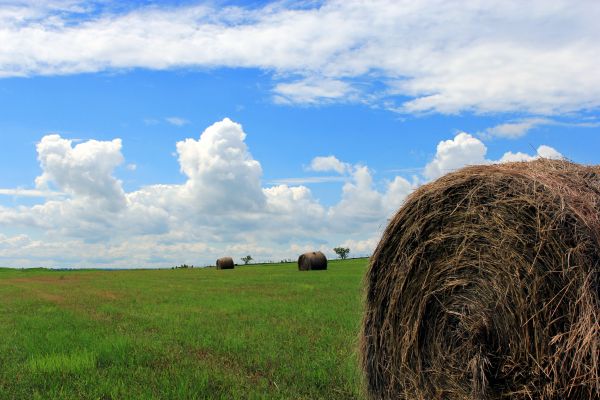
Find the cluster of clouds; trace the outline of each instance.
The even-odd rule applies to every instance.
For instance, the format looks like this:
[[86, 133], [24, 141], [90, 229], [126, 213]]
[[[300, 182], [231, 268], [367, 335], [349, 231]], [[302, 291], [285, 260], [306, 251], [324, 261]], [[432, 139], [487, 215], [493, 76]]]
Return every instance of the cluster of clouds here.
[[545, 145], [540, 145], [537, 149], [535, 154], [531, 155], [521, 152], [517, 152], [507, 151], [499, 160], [491, 160], [486, 158], [487, 148], [485, 144], [479, 139], [465, 132], [460, 132], [452, 139], [442, 141], [437, 145], [437, 149], [434, 158], [424, 168], [423, 175], [429, 180], [437, 178], [443, 175], [466, 165], [498, 163], [506, 162], [527, 161], [531, 161], [538, 158], [559, 159], [563, 158], [562, 154], [552, 147]]
[[208, 2], [189, 5], [117, 7], [115, 1], [57, 1], [6, 0], [0, 6], [0, 77], [65, 74], [136, 68], [152, 69], [233, 67], [256, 68], [271, 73], [273, 99], [280, 103], [361, 102], [405, 113], [516, 112], [548, 116], [594, 109], [600, 105], [600, 76], [597, 72], [597, 61], [600, 57], [600, 3], [594, 0], [571, 1], [567, 0], [544, 1], [495, 0], [457, 3], [440, 0], [331, 0], [298, 3], [277, 1], [256, 7], [217, 7]]
[[245, 142], [246, 134], [240, 124], [225, 118], [207, 128], [198, 139], [189, 138], [176, 143], [176, 149], [181, 172], [187, 179], [181, 184], [156, 184], [126, 193], [120, 180], [115, 177], [115, 169], [125, 163], [121, 140], [75, 142], [55, 134], [44, 136], [35, 147], [42, 172], [35, 180], [34, 194], [49, 194], [43, 203], [32, 206], [0, 207], [0, 224], [20, 233], [14, 235], [0, 234], [0, 263], [9, 266], [57, 265], [61, 266], [162, 267], [180, 262], [209, 263], [218, 256], [227, 253], [239, 256], [251, 253], [255, 259], [274, 260], [289, 258], [300, 251], [317, 248], [331, 254], [331, 248], [340, 244], [349, 246], [355, 254], [370, 254], [386, 221], [416, 187], [447, 172], [465, 165], [562, 156], [549, 146], [540, 146], [534, 155], [508, 152], [499, 160], [486, 159], [486, 145], [476, 137], [463, 132], [448, 140], [440, 142], [435, 155], [419, 175], [409, 180], [399, 175], [379, 186], [368, 166], [343, 162], [332, 155], [315, 157], [307, 168], [318, 173], [332, 173], [345, 180], [339, 202], [327, 207], [314, 197], [307, 186], [282, 184], [263, 188], [261, 163], [252, 156]]
[[[71, 74], [144, 68], [158, 70], [232, 67], [259, 69], [270, 79], [270, 97], [278, 104], [360, 103], [406, 114], [510, 113], [521, 117], [473, 134], [461, 132], [439, 143], [431, 160], [409, 178], [400, 175], [385, 181], [377, 180], [368, 165], [350, 163], [331, 155], [317, 155], [306, 167], [318, 176], [285, 179], [265, 186], [261, 163], [250, 154], [242, 126], [228, 119], [214, 123], [199, 136], [175, 144], [183, 184], [155, 184], [127, 192], [115, 172], [122, 166], [135, 171], [135, 164], [125, 164], [122, 140], [77, 142], [55, 134], [44, 136], [35, 147], [41, 171], [33, 189], [0, 188], [0, 195], [44, 198], [43, 203], [0, 208], [0, 264], [8, 266], [61, 266], [160, 267], [180, 263], [208, 263], [221, 254], [250, 255], [259, 260], [280, 260], [312, 248], [331, 253], [332, 246], [346, 245], [356, 254], [370, 254], [386, 221], [416, 187], [464, 165], [563, 157], [557, 150], [541, 144], [533, 154], [508, 151], [497, 159], [489, 159], [484, 139], [521, 137], [540, 125], [598, 126], [597, 120], [582, 117], [600, 106], [600, 74], [596, 73], [600, 52], [600, 2], [596, 1], [495, 0], [457, 3], [440, 0], [331, 0], [304, 2], [276, 1], [253, 7], [215, 6], [213, 2], [144, 5], [103, 0], [0, 0], [0, 78]], [[318, 182], [342, 182], [339, 202], [326, 206], [315, 197], [307, 185]], [[180, 116], [145, 120], [147, 124], [166, 123], [180, 127], [191, 123]]]

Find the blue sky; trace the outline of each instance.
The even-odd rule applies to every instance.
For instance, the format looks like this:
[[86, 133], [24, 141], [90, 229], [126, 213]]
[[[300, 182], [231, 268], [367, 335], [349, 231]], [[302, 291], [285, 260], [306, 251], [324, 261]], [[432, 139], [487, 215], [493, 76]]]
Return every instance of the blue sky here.
[[129, 2], [127, 8], [112, 1], [1, 1], [0, 6], [0, 266], [123, 267], [160, 267], [183, 263], [208, 264], [219, 255], [252, 255], [259, 260], [295, 258], [300, 251], [318, 248], [332, 255], [332, 246], [348, 245], [354, 255], [370, 254], [386, 221], [414, 188], [452, 170], [468, 164], [560, 157], [583, 163], [600, 163], [600, 75], [596, 69], [600, 53], [600, 8], [596, 2], [497, 2], [453, 4], [440, 1], [335, 1], [309, 2], [223, 1]]

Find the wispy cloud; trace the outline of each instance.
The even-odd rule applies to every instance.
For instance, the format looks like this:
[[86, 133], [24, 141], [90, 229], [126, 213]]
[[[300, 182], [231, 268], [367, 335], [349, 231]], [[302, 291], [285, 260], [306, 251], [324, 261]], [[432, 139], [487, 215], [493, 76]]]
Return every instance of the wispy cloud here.
[[169, 123], [169, 124], [180, 127], [186, 125], [190, 123], [190, 121], [186, 119], [180, 117], [172, 116], [173, 117], [168, 117], [164, 119]]
[[310, 104], [314, 104], [326, 102], [338, 101], [346, 102], [354, 99], [357, 94], [356, 90], [349, 84], [340, 80], [326, 79], [308, 79], [289, 83], [280, 83], [275, 86], [274, 90], [275, 94], [274, 99], [276, 103], [283, 104], [291, 104], [295, 103]]
[[500, 124], [485, 130], [485, 131], [479, 135], [484, 138], [490, 138], [497, 137], [514, 139], [523, 136], [536, 127], [540, 125], [547, 125], [554, 121], [544, 118], [531, 118], [522, 120]]
[[496, 138], [502, 138], [515, 139], [524, 136], [535, 128], [542, 126], [560, 126], [586, 128], [600, 127], [600, 123], [593, 121], [585, 121], [581, 122], [577, 121], [563, 121], [547, 118], [526, 118], [501, 124], [488, 128], [484, 131], [479, 133], [479, 136], [485, 139]]
[[67, 195], [62, 192], [49, 191], [43, 190], [32, 189], [10, 188], [0, 189], [0, 195], [12, 196], [19, 197], [37, 197], [44, 198], [59, 197], [63, 197]]
[[143, 121], [144, 124], [148, 126], [158, 125], [160, 122], [161, 121], [155, 118], [144, 118]]
[[349, 177], [339, 176], [311, 176], [307, 177], [282, 178], [272, 179], [268, 181], [269, 184], [286, 185], [291, 185], [314, 184], [324, 183], [339, 182], [345, 182], [349, 180]]
[[424, 169], [424, 167], [415, 167], [411, 168], [399, 168], [387, 169], [386, 172], [397, 173], [422, 173]]

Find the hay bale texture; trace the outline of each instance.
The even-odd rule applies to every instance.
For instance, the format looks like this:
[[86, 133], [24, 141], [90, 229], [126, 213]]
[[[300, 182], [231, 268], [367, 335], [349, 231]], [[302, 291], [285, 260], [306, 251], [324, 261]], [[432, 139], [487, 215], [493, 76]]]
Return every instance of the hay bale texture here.
[[600, 261], [600, 168], [583, 166], [565, 161], [538, 160], [534, 162], [467, 167], [421, 187], [411, 195], [389, 224], [371, 260], [366, 279], [367, 290], [361, 342], [361, 355], [368, 396], [375, 399], [600, 399], [599, 359], [600, 355], [599, 267]]
[[235, 266], [233, 259], [230, 257], [223, 257], [216, 260], [216, 268], [219, 269], [234, 269], [234, 264]]
[[317, 270], [327, 270], [327, 259], [325, 255], [320, 251], [316, 252], [308, 252], [303, 254], [299, 256], [298, 263], [298, 268], [300, 271]]

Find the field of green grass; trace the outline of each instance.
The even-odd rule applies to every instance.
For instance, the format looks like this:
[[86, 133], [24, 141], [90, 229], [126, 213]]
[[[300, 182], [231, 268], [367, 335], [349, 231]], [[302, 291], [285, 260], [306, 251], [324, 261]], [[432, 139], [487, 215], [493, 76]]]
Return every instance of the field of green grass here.
[[359, 399], [361, 395], [356, 349], [361, 312], [362, 280], [367, 264], [367, 259], [331, 261], [327, 271], [298, 272], [295, 264], [255, 265], [228, 270], [202, 269], [95, 271], [0, 270], [0, 399]]

